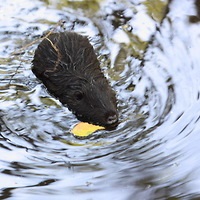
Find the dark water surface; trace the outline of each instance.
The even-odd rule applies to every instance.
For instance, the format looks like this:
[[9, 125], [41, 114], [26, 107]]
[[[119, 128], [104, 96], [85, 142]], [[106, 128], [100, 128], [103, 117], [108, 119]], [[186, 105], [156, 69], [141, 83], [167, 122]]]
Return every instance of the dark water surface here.
[[[200, 199], [200, 21], [200, 0], [179, 0], [169, 1], [154, 0], [86, 1], [54, 1], [4, 0], [0, 5], [0, 125], [0, 199], [23, 200], [54, 199], [93, 200], [111, 199], [115, 200], [193, 199]], [[39, 42], [37, 40], [49, 30], [58, 31], [73, 30], [84, 35], [88, 35], [96, 50], [106, 75], [117, 92], [119, 101], [120, 124], [115, 131], [101, 131], [94, 134], [91, 138], [82, 140], [74, 137], [70, 134], [71, 128], [78, 122], [72, 114], [57, 101], [50, 96], [31, 72], [31, 62], [35, 49]], [[59, 20], [64, 20], [65, 24], [58, 24]], [[32, 41], [36, 42], [28, 46]]]

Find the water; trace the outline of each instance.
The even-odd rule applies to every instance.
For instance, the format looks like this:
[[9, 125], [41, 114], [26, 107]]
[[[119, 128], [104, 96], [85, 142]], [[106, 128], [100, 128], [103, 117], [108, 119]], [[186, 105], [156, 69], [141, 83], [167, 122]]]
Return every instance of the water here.
[[[199, 9], [196, 7], [199, 1], [185, 0], [174, 0], [169, 3], [162, 1], [119, 1], [116, 5], [115, 1], [93, 1], [87, 6], [88, 2], [49, 1], [5, 0], [0, 7], [0, 56], [0, 113], [1, 117], [0, 142], [0, 199], [68, 199], [83, 200], [114, 199], [119, 200], [148, 199], [200, 199], [200, 100], [200, 67], [200, 58], [198, 54], [200, 47]], [[117, 92], [119, 101], [120, 125], [115, 131], [101, 131], [94, 134], [91, 138], [82, 140], [73, 137], [70, 133], [71, 128], [78, 122], [74, 116], [56, 100], [52, 98], [34, 76], [31, 71], [31, 61], [40, 36], [50, 29], [56, 31], [73, 30], [89, 37], [96, 50], [104, 72]], [[57, 23], [60, 19], [66, 21], [62, 27]]]

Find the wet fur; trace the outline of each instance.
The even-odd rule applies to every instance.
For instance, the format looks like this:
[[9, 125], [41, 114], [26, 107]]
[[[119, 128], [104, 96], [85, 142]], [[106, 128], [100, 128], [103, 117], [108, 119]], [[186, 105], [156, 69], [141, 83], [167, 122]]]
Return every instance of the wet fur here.
[[36, 50], [35, 53], [32, 70], [35, 75], [42, 81], [47, 88], [49, 92], [57, 98], [75, 114], [79, 120], [101, 125], [108, 126], [107, 120], [108, 116], [117, 116], [117, 106], [115, 94], [101, 70], [96, 55], [92, 46], [86, 37], [70, 32], [64, 32], [62, 33], [54, 33], [42, 41]]

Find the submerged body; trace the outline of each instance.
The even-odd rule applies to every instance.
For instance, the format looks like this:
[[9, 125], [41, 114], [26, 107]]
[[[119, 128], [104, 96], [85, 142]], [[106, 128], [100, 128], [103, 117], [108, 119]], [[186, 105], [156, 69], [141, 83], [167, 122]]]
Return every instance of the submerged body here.
[[35, 52], [32, 70], [36, 77], [41, 80], [51, 94], [57, 98], [60, 102], [68, 107], [76, 116], [79, 120], [103, 126], [108, 128], [115, 127], [118, 122], [117, 103], [115, 93], [110, 86], [100, 68], [99, 62], [92, 46], [86, 37], [80, 35], [72, 32], [63, 32], [59, 33], [53, 33], [41, 42]]

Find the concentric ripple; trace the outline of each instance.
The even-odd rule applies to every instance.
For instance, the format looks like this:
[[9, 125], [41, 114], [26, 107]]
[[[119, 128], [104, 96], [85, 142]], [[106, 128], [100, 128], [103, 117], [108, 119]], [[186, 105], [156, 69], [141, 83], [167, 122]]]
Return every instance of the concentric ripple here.
[[[74, 199], [79, 200], [93, 199], [97, 200], [108, 199], [131, 200], [136, 199], [189, 199], [200, 198], [200, 147], [199, 143], [200, 139], [200, 58], [199, 54], [200, 42], [200, 33], [197, 8], [197, 1], [191, 1], [183, 0], [181, 6], [179, 0], [170, 1], [168, 12], [159, 22], [153, 14], [147, 15], [146, 10], [151, 8], [147, 1], [119, 1], [119, 5], [111, 1], [92, 4], [89, 10], [77, 9], [77, 4], [70, 3], [66, 5], [58, 4], [49, 6], [37, 1], [25, 5], [25, 0], [21, 3], [16, 0], [19, 10], [14, 9], [15, 4], [5, 0], [5, 8], [11, 10], [5, 15], [10, 17], [6, 23], [4, 19], [0, 27], [1, 54], [0, 63], [0, 166], [1, 188], [0, 199]], [[66, 20], [65, 29], [71, 29], [89, 36], [97, 51], [103, 70], [117, 92], [119, 107], [120, 123], [116, 130], [110, 131], [99, 131], [89, 138], [83, 140], [73, 137], [70, 133], [71, 128], [78, 122], [74, 116], [56, 100], [49, 95], [45, 89], [31, 73], [31, 61], [36, 44], [32, 45], [24, 54], [15, 54], [11, 56], [11, 53], [42, 35], [51, 25], [55, 25], [60, 20]], [[136, 38], [140, 36], [144, 40], [140, 45], [149, 45], [143, 49], [136, 47], [140, 41]], [[145, 29], [141, 28], [139, 19], [143, 20]], [[24, 15], [28, 15], [31, 19], [24, 20]], [[164, 1], [157, 1], [158, 6]], [[57, 32], [64, 27], [57, 27]], [[26, 37], [26, 41], [21, 40]]]

